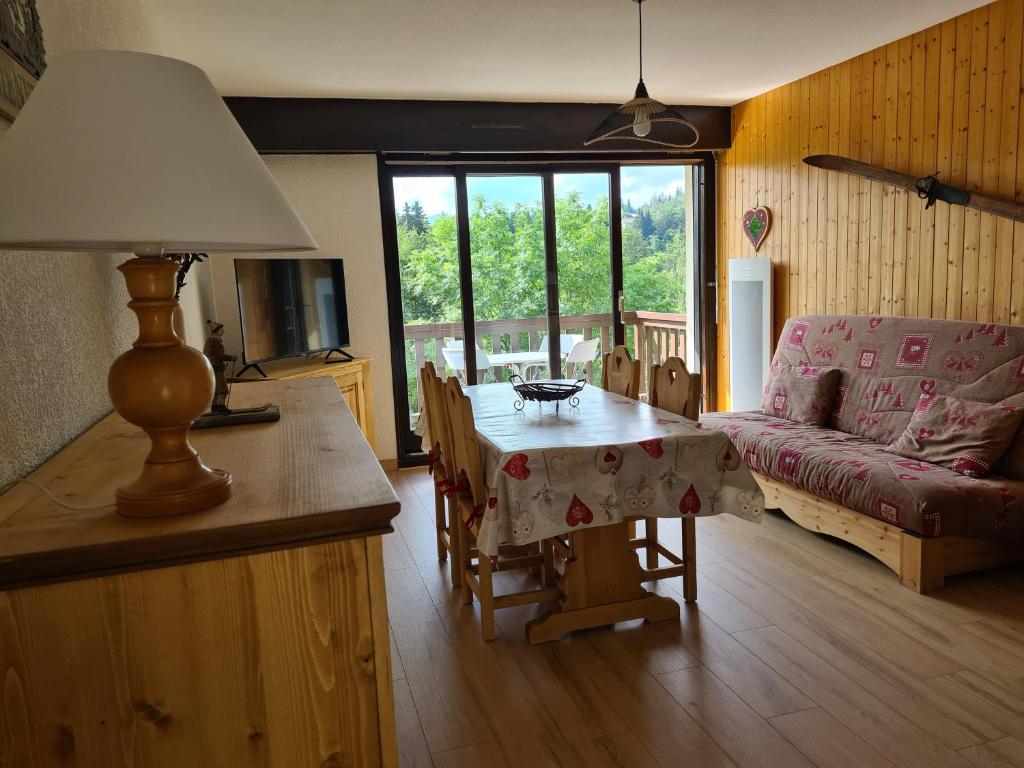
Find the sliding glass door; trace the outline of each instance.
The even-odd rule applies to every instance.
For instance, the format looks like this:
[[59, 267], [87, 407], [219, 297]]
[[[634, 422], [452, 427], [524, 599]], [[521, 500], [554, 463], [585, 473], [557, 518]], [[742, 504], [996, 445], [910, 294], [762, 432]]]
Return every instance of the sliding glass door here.
[[512, 374], [530, 376], [546, 366], [543, 348], [548, 330], [549, 298], [545, 231], [544, 176], [529, 174], [469, 174], [465, 180], [468, 200], [473, 313], [476, 342], [476, 382], [505, 380]]
[[417, 376], [425, 361], [433, 361], [440, 376], [456, 376], [465, 384], [508, 381], [513, 374], [527, 379], [582, 378], [599, 385], [602, 355], [623, 342], [646, 369], [672, 355], [681, 356], [693, 372], [700, 369], [696, 311], [699, 301], [697, 174], [692, 164], [589, 164], [575, 165], [498, 166], [462, 165], [383, 166], [381, 175], [393, 344], [392, 357], [400, 458], [409, 464], [420, 451], [420, 439], [414, 434], [420, 411]]
[[402, 378], [403, 393], [399, 448], [417, 452], [418, 446], [414, 434], [420, 409], [418, 372], [427, 360], [433, 362], [441, 375], [459, 367], [465, 338], [462, 311], [459, 248], [456, 218], [456, 179], [450, 175], [396, 176], [393, 180], [394, 233], [401, 288], [402, 346], [402, 366], [392, 374]]
[[558, 299], [560, 334], [560, 376], [585, 379], [600, 385], [602, 355], [614, 346], [613, 296], [615, 292], [612, 269], [611, 194], [612, 176], [610, 172], [591, 173], [555, 173], [553, 178], [555, 195], [554, 216], [558, 286]]
[[469, 212], [470, 256], [477, 367], [476, 381], [504, 381], [514, 374], [526, 379], [580, 377], [600, 381], [600, 356], [613, 346], [612, 297], [613, 293], [609, 195], [610, 173], [562, 173], [554, 171], [540, 174], [467, 174], [466, 184]]
[[696, 165], [632, 165], [621, 167], [622, 268], [623, 272], [622, 307], [626, 345], [635, 359], [640, 359], [642, 372], [641, 391], [645, 390], [650, 366], [672, 356], [682, 357], [693, 374], [700, 371], [697, 301], [692, 300], [697, 290], [695, 249], [696, 211], [694, 188]]

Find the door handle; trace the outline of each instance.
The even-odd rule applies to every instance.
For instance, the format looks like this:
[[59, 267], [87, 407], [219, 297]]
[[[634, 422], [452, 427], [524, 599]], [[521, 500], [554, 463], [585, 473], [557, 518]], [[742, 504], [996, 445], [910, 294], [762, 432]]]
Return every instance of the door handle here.
[[622, 290], [619, 290], [617, 299], [618, 311], [620, 318], [624, 313], [624, 295]]

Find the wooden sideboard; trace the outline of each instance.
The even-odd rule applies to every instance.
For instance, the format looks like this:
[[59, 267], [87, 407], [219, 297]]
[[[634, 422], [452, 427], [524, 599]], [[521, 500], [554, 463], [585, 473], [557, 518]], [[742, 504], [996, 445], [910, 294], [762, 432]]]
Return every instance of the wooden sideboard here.
[[195, 432], [191, 440], [209, 465], [227, 469], [233, 474], [232, 499], [204, 512], [166, 518], [131, 519], [118, 516], [112, 507], [114, 488], [133, 478], [149, 447], [148, 438], [116, 415], [105, 418], [30, 476], [65, 503], [95, 509], [71, 511], [55, 504], [37, 489], [22, 483], [0, 497], [0, 670], [4, 671], [0, 712], [0, 763], [25, 768], [76, 765], [108, 768], [206, 766], [394, 766], [397, 762], [381, 540], [399, 509], [398, 499], [331, 381], [284, 381], [236, 385], [232, 402], [242, 407], [271, 399], [282, 408], [280, 422]]
[[317, 377], [329, 377], [334, 380], [372, 448], [376, 450], [372, 389], [370, 381], [370, 366], [373, 360], [366, 358], [358, 358], [352, 361], [325, 363], [322, 358], [303, 358], [299, 357], [259, 364], [268, 378], [262, 379], [254, 372], [249, 372], [245, 377], [233, 379], [237, 382], [302, 379]]

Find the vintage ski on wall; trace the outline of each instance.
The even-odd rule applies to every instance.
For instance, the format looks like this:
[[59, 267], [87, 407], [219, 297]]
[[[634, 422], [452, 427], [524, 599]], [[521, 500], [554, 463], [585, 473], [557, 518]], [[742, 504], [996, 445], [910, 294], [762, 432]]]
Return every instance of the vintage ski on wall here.
[[984, 212], [1024, 222], [1024, 204], [1011, 200], [997, 198], [957, 188], [940, 182], [935, 174], [920, 178], [839, 156], [825, 154], [808, 156], [803, 161], [809, 165], [827, 170], [832, 170], [896, 186], [915, 193], [921, 198], [927, 200], [926, 207], [930, 207], [938, 200], [954, 205], [961, 205]]

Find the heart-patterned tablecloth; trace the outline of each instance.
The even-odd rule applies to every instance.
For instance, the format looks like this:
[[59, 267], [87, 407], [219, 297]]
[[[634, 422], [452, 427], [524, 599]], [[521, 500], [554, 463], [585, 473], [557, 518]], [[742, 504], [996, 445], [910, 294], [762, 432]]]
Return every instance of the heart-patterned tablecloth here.
[[764, 509], [764, 496], [725, 432], [705, 429], [677, 415], [588, 385], [581, 393], [579, 407], [571, 408], [564, 403], [557, 414], [553, 404], [528, 403], [523, 412], [514, 411], [515, 393], [507, 383], [467, 387], [481, 445], [490, 498], [481, 518], [468, 522], [475, 528], [481, 553], [495, 556], [501, 543], [526, 544], [585, 527], [610, 524], [635, 515], [662, 517], [704, 516], [727, 513], [758, 522]]

